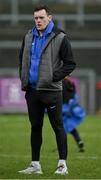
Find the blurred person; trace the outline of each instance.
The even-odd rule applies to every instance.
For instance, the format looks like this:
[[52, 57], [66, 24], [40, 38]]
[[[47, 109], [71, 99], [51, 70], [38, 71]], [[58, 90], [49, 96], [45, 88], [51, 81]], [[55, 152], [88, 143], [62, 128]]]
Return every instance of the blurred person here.
[[63, 104], [62, 108], [63, 118], [64, 128], [66, 133], [70, 133], [74, 138], [74, 139], [76, 142], [79, 149], [79, 152], [84, 152], [84, 144], [80, 136], [80, 134], [77, 129], [76, 129], [78, 125], [82, 122], [83, 122], [84, 119], [86, 114], [85, 115], [85, 111], [84, 109], [79, 103], [78, 95], [77, 95], [75, 83], [68, 77], [66, 77], [65, 79], [64, 77], [63, 84]]
[[[25, 169], [18, 172], [28, 174], [36, 173], [37, 174], [42, 174], [42, 170], [40, 162], [40, 153], [42, 142], [42, 132], [43, 122], [45, 109], [46, 107], [48, 115], [52, 127], [56, 136], [56, 139], [59, 156], [59, 159], [57, 167], [56, 174], [67, 174], [68, 172], [66, 161], [67, 159], [67, 140], [65, 131], [63, 126], [62, 113], [62, 79], [67, 75], [68, 75], [75, 69], [76, 63], [74, 62], [72, 53], [71, 46], [67, 37], [66, 33], [59, 29], [55, 26], [49, 8], [46, 6], [39, 6], [34, 9], [34, 17], [35, 27], [28, 31], [23, 40], [22, 45], [19, 56], [19, 69], [21, 82], [22, 90], [26, 91], [25, 96], [27, 104], [28, 110], [29, 119], [31, 124], [31, 145], [32, 161], [30, 165]], [[51, 162], [46, 162], [49, 163]]]

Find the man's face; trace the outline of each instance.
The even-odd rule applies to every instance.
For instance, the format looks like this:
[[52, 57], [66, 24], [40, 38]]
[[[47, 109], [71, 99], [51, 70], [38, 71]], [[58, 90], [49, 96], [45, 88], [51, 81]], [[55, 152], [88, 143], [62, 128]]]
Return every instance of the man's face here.
[[44, 30], [47, 26], [50, 21], [51, 21], [52, 17], [50, 14], [49, 16], [43, 8], [42, 10], [41, 10], [34, 12], [34, 16], [35, 24], [36, 28], [40, 31], [44, 31]]

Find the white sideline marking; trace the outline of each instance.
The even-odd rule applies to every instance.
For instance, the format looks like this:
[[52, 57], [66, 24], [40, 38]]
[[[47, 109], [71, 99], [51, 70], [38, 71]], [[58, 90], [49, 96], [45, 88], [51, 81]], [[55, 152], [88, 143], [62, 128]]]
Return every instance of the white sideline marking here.
[[30, 156], [28, 155], [14, 155], [4, 154], [0, 154], [0, 157], [9, 158], [30, 158]]
[[101, 134], [100, 133], [96, 134], [88, 133], [82, 133], [82, 137], [91, 138], [101, 138]]
[[[0, 157], [9, 158], [30, 158], [30, 155], [14, 155], [4, 154], [0, 154]], [[77, 159], [75, 158], [82, 159], [93, 159], [94, 160], [101, 159], [101, 156], [77, 156], [74, 158], [69, 158], [72, 159]]]
[[[82, 137], [91, 138], [99, 138], [100, 140], [101, 136], [101, 132], [100, 134], [101, 131], [99, 131], [99, 132], [95, 134], [91, 132], [92, 133], [88, 132], [81, 132], [82, 136]], [[9, 137], [13, 137], [17, 135], [11, 132], [10, 134], [9, 132]], [[6, 137], [6, 134], [5, 136], [3, 131], [2, 134], [0, 131], [0, 137]], [[26, 132], [25, 134], [23, 134], [19, 137], [23, 138], [21, 137], [26, 137]]]
[[79, 156], [76, 158], [83, 159], [93, 159], [94, 160], [101, 159], [101, 156]]

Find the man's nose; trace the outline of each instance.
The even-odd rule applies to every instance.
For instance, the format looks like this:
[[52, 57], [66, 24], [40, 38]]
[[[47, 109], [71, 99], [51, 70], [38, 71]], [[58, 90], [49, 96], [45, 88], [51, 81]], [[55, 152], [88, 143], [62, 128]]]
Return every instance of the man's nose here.
[[37, 20], [38, 22], [41, 21], [41, 18], [38, 18]]

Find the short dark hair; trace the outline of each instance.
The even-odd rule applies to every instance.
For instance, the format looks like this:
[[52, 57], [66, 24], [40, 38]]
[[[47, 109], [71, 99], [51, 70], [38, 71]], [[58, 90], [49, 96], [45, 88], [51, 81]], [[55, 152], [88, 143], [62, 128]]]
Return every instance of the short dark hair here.
[[52, 13], [51, 12], [49, 8], [45, 5], [38, 5], [40, 6], [36, 6], [34, 9], [34, 12], [41, 10], [43, 10], [44, 9], [48, 15]]

